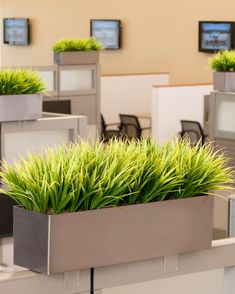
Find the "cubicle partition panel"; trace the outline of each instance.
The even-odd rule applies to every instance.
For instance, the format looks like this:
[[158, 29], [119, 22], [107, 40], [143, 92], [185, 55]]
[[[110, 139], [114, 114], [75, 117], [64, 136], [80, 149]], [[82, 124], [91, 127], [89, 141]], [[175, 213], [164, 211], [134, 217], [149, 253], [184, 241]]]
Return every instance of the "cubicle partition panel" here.
[[[93, 138], [100, 134], [100, 71], [98, 62], [93, 64], [71, 65], [55, 65], [51, 66], [29, 67], [28, 68], [38, 71], [39, 75], [45, 82], [47, 87], [46, 89], [47, 93], [43, 97], [43, 101], [57, 101], [66, 100], [70, 101], [72, 115], [85, 115], [88, 119], [87, 131], [89, 136]], [[50, 111], [57, 113], [58, 111], [58, 104], [54, 103], [55, 107], [54, 109], [50, 107]], [[65, 110], [61, 113], [67, 113]]]
[[153, 86], [152, 91], [152, 136], [157, 139], [161, 143], [163, 143], [174, 136], [177, 136], [181, 129], [180, 120], [192, 120], [197, 121], [203, 126], [204, 112], [204, 95], [208, 94], [212, 91], [213, 87], [211, 84], [187, 84], [185, 85], [179, 85]]
[[99, 64], [92, 64], [88, 65], [60, 65], [58, 69], [59, 87], [59, 100], [71, 100], [71, 113], [75, 115], [86, 115], [88, 119], [88, 135], [92, 137], [96, 137], [100, 132], [100, 83]]
[[207, 97], [205, 97], [205, 101], [208, 115], [205, 117], [205, 121], [208, 125], [208, 132], [210, 139], [214, 142], [215, 146], [223, 149], [226, 153], [229, 159], [229, 165], [235, 169], [235, 115], [234, 117], [235, 109], [235, 94], [231, 92], [213, 92]]
[[119, 113], [128, 114], [133, 114], [146, 113], [151, 114], [151, 91], [152, 85], [169, 85], [170, 76], [168, 72], [160, 72], [158, 73], [153, 73], [125, 74], [103, 75], [101, 78], [101, 112], [103, 115], [107, 123], [119, 122]]
[[45, 82], [46, 88], [46, 92], [44, 96], [44, 99], [57, 99], [58, 95], [58, 65], [51, 65], [53, 66], [49, 66], [29, 67], [25, 67], [28, 69], [37, 71], [41, 79]]

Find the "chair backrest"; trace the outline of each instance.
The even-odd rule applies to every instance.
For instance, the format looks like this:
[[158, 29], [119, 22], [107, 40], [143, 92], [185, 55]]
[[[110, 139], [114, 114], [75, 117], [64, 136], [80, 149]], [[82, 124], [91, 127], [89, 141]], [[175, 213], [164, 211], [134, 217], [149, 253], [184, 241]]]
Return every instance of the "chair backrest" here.
[[125, 114], [119, 114], [120, 118], [121, 126], [120, 124], [120, 129], [123, 135], [128, 136], [126, 137], [130, 139], [135, 138], [140, 138], [141, 136], [141, 129], [139, 121], [137, 117], [137, 116]]
[[105, 135], [106, 128], [106, 124], [103, 116], [101, 113], [101, 133]]
[[205, 141], [205, 135], [203, 130], [199, 122], [198, 121], [184, 120], [180, 120], [182, 129], [181, 134], [182, 137], [186, 135], [192, 143], [193, 144], [195, 144], [201, 139], [203, 145]]
[[[101, 113], [101, 138], [103, 142], [107, 142], [111, 139], [115, 137], [117, 138], [121, 138], [122, 136], [122, 135], [119, 129], [119, 123], [106, 124], [105, 120], [103, 115]], [[112, 129], [110, 129], [110, 126], [114, 126], [114, 128]]]

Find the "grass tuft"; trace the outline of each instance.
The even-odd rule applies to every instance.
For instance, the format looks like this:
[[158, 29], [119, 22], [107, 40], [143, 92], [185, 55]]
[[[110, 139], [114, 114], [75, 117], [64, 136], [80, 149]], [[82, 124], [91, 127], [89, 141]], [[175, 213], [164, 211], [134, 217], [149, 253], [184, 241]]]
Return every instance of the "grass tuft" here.
[[200, 195], [207, 195], [209, 190], [220, 190], [233, 185], [233, 171], [227, 167], [227, 160], [224, 155], [215, 151], [209, 143], [192, 147], [187, 140], [168, 142], [162, 146], [153, 141], [143, 139], [135, 141], [126, 142], [113, 139], [105, 146], [101, 141], [90, 144], [85, 141], [81, 140], [75, 144], [65, 145], [54, 148], [47, 148], [38, 154], [29, 153], [27, 158], [11, 165], [4, 161], [0, 174], [2, 181], [8, 188], [0, 191], [15, 200], [18, 204], [26, 209], [43, 213], [58, 214], [65, 211], [72, 212], [124, 205], [185, 198]]
[[103, 49], [103, 47], [94, 37], [90, 37], [86, 39], [63, 39], [59, 41], [56, 42], [52, 47], [53, 52], [62, 52], [81, 51], [95, 51]]
[[235, 70], [235, 51], [233, 50], [229, 51], [227, 50], [223, 50], [225, 51], [220, 51], [216, 53], [210, 58], [209, 59], [209, 64], [210, 68], [217, 72], [234, 72]]
[[26, 94], [32, 94], [45, 92], [46, 87], [44, 83], [40, 78], [37, 72], [18, 68], [19, 69], [2, 68], [0, 71], [0, 95], [5, 95]]

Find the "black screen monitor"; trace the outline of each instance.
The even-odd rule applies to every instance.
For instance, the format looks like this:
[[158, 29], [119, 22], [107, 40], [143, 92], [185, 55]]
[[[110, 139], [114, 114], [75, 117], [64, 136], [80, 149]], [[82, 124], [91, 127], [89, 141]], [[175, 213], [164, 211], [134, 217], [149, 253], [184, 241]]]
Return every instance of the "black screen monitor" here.
[[55, 100], [49, 101], [45, 100], [44, 102], [43, 100], [43, 112], [59, 113], [62, 114], [71, 114], [71, 101], [69, 100]]
[[29, 34], [29, 19], [25, 18], [4, 18], [3, 21], [3, 34], [4, 40], [3, 40], [5, 44], [14, 45], [27, 45], [30, 43]]
[[13, 206], [16, 205], [17, 205], [17, 203], [7, 196], [1, 193], [0, 194], [0, 238], [3, 237], [11, 236], [13, 233]]
[[229, 50], [234, 48], [234, 34], [235, 22], [221, 21], [200, 21], [199, 24], [199, 51], [202, 52], [215, 52], [223, 50]]
[[104, 49], [117, 49], [121, 48], [121, 21], [119, 20], [103, 19], [93, 19], [91, 20], [90, 21], [90, 35], [95, 38], [103, 45]]

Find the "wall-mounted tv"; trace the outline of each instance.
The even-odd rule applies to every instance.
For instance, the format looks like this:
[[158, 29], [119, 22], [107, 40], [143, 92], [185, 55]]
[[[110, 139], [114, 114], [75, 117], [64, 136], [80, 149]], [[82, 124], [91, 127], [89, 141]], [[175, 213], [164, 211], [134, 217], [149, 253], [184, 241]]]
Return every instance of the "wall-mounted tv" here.
[[102, 43], [104, 49], [120, 49], [121, 47], [121, 21], [116, 19], [94, 19], [90, 20], [90, 36], [92, 36]]
[[199, 51], [202, 52], [215, 52], [223, 50], [229, 50], [234, 48], [234, 36], [235, 22], [223, 21], [199, 21]]
[[29, 29], [30, 31], [29, 19], [27, 18], [4, 18], [3, 21], [3, 41], [5, 44], [14, 45], [22, 45], [24, 46], [29, 44], [30, 42], [30, 34]]

